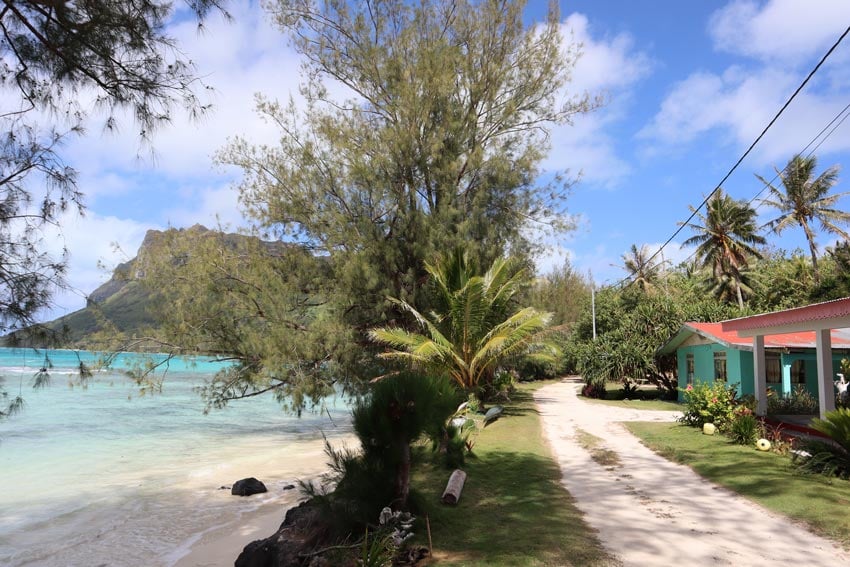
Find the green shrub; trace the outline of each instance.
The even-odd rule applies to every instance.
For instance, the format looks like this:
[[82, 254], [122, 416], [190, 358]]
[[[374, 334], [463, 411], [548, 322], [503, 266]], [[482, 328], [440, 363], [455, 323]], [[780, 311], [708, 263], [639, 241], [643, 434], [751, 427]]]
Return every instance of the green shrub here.
[[801, 385], [797, 385], [792, 392], [782, 396], [776, 394], [774, 390], [768, 389], [767, 397], [768, 403], [768, 413], [772, 415], [813, 415], [819, 413], [819, 402]]
[[446, 422], [455, 411], [460, 400], [459, 393], [449, 378], [441, 376], [428, 376], [411, 372], [402, 372], [376, 382], [367, 399], [356, 405], [352, 413], [352, 419], [354, 430], [362, 444], [365, 458], [379, 463], [388, 470], [395, 470], [396, 506], [405, 507], [410, 475], [410, 445], [425, 434], [433, 439], [445, 437]]
[[516, 384], [519, 380], [516, 371], [500, 369], [495, 374], [485, 393], [485, 399], [492, 400], [492, 399], [509, 400], [511, 395], [516, 391]]
[[686, 408], [678, 421], [696, 427], [701, 427], [706, 423], [712, 423], [722, 430], [727, 427], [731, 421], [734, 408], [736, 404], [735, 399], [735, 386], [728, 386], [720, 382], [709, 383], [699, 382], [682, 390]]
[[728, 436], [735, 442], [742, 445], [752, 445], [760, 436], [760, 432], [759, 421], [753, 413], [751, 409], [743, 405], [739, 405], [733, 412], [731, 421], [728, 426]]
[[815, 473], [844, 478], [850, 478], [850, 409], [842, 408], [827, 413], [824, 420], [818, 419], [813, 420], [811, 427], [829, 437], [830, 441], [815, 439], [809, 439], [803, 442], [801, 447], [802, 451], [796, 454], [794, 460], [802, 472]]
[[586, 397], [600, 399], [606, 399], [606, 382], [603, 380], [585, 380], [585, 386], [582, 388], [581, 395]]
[[326, 451], [330, 459], [330, 473], [324, 477], [323, 486], [335, 485], [332, 493], [312, 485], [305, 486], [305, 490], [320, 506], [333, 530], [340, 536], [358, 532], [374, 521], [384, 507], [389, 506], [399, 509], [407, 508], [412, 457], [411, 444], [423, 436], [439, 439], [446, 437], [446, 421], [456, 410], [460, 397], [453, 383], [446, 377], [426, 376], [411, 372], [402, 372], [378, 381], [366, 397], [357, 404], [352, 412], [354, 430], [363, 449], [359, 452], [347, 449], [335, 450], [327, 444]]

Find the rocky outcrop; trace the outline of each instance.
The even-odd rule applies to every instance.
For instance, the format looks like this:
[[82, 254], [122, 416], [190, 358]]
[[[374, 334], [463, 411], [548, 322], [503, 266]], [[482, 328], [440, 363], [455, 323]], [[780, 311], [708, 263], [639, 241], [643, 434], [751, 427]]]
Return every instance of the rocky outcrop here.
[[249, 496], [255, 494], [268, 492], [267, 487], [259, 480], [253, 477], [249, 477], [235, 482], [231, 489], [231, 494], [239, 496]]
[[307, 501], [287, 511], [284, 521], [277, 532], [273, 535], [265, 539], [253, 541], [246, 546], [236, 560], [235, 567], [300, 567], [311, 564], [312, 558], [309, 552], [317, 546], [326, 532], [320, 527], [319, 512], [315, 505]]

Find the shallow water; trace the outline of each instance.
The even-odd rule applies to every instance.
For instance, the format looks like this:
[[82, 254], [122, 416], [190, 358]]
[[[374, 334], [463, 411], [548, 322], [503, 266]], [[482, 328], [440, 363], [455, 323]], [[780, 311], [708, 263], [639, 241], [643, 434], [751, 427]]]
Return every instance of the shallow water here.
[[[86, 389], [67, 387], [78, 355], [66, 352], [55, 355], [52, 386], [34, 391], [28, 385], [43, 361], [22, 349], [0, 349], [0, 373], [11, 396], [21, 391], [27, 403], [23, 412], [0, 424], [0, 565], [23, 566], [174, 565], [200, 533], [238, 521], [239, 516], [269, 502], [280, 502], [282, 511], [297, 500], [299, 491], [282, 489], [299, 478], [311, 477], [325, 469], [322, 433], [333, 439], [350, 433], [347, 408], [341, 400], [329, 399], [323, 411], [298, 418], [285, 414], [271, 398], [260, 397], [232, 403], [229, 407], [203, 416], [203, 404], [193, 389], [217, 369], [217, 363], [203, 360], [173, 365], [162, 394], [141, 397], [129, 381], [116, 371], [98, 375]], [[219, 488], [249, 475], [266, 482], [270, 493], [239, 499]]]

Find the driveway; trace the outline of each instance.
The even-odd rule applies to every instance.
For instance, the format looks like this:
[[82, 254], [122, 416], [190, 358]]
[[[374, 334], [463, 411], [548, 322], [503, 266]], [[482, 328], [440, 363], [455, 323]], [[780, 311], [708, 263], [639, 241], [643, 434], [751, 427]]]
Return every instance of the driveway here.
[[[602, 543], [626, 566], [707, 566], [711, 565], [808, 567], [850, 565], [850, 556], [836, 545], [729, 491], [705, 480], [688, 468], [665, 460], [642, 445], [620, 422], [627, 421], [674, 421], [678, 412], [625, 409], [584, 401], [577, 397], [581, 382], [568, 380], [536, 390], [534, 397], [543, 421], [544, 430], [563, 473], [562, 482], [575, 499], [590, 525], [597, 529]], [[602, 466], [577, 442], [577, 430], [583, 430], [603, 439], [605, 448], [618, 454], [620, 466]]]

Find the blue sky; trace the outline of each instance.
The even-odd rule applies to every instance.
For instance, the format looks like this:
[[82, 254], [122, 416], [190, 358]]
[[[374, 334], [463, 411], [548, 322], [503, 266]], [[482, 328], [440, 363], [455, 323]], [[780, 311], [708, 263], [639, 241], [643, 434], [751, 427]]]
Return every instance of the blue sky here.
[[[566, 256], [580, 270], [591, 270], [598, 284], [615, 282], [625, 275], [617, 266], [631, 244], [658, 246], [715, 186], [815, 64], [850, 23], [850, 3], [846, 0], [734, 0], [729, 2], [561, 0], [564, 35], [584, 45], [567, 92], [605, 93], [606, 106], [552, 132], [552, 150], [544, 165], [547, 170], [568, 168], [581, 176], [567, 203], [578, 224], [577, 231], [546, 243], [549, 251], [537, 261], [542, 272], [562, 263]], [[199, 36], [192, 21], [176, 22], [171, 31], [215, 91], [213, 112], [197, 123], [181, 117], [154, 137], [155, 156], [139, 155], [135, 126], [126, 118], [119, 133], [101, 135], [98, 120], [93, 119], [87, 136], [66, 145], [67, 158], [80, 172], [80, 187], [87, 197], [88, 211], [84, 217], [66, 216], [61, 235], [47, 235], [53, 247], [67, 246], [71, 257], [68, 279], [75, 291], [58, 293], [55, 308], [43, 317], [50, 318], [83, 307], [86, 295], [108, 278], [110, 268], [134, 255], [147, 230], [220, 223], [234, 227], [243, 223], [233, 186], [239, 172], [212, 164], [212, 156], [237, 134], [259, 143], [275, 143], [276, 132], [253, 113], [255, 92], [283, 100], [297, 93], [299, 59], [255, 3], [237, 2], [229, 8], [235, 19], [229, 24], [214, 17]], [[724, 187], [734, 198], [752, 199], [761, 188], [753, 173], [769, 178], [817, 135], [850, 101], [850, 42], [848, 38]], [[850, 120], [838, 127], [816, 152], [822, 168], [838, 163], [850, 167]], [[665, 251], [666, 259], [684, 259], [689, 252], [678, 245], [691, 234], [686, 229]], [[771, 241], [789, 250], [804, 245], [801, 235], [791, 231]], [[838, 190], [850, 191], [850, 169], [842, 172]], [[543, 0], [530, 1], [530, 18], [545, 5]], [[763, 222], [773, 213], [760, 207]], [[844, 199], [840, 207], [850, 211], [850, 199]]]

